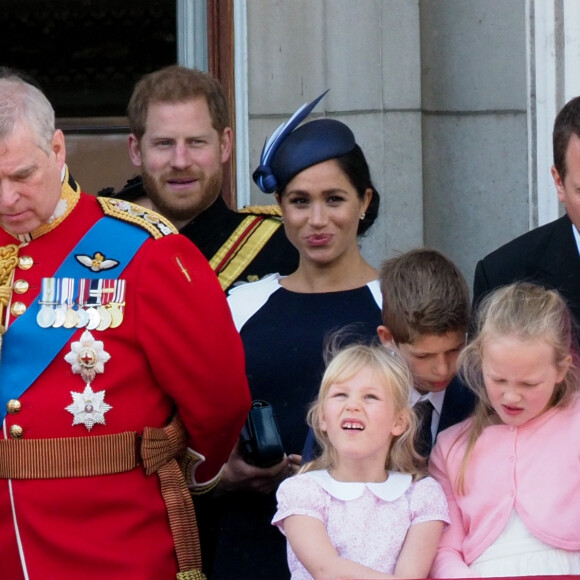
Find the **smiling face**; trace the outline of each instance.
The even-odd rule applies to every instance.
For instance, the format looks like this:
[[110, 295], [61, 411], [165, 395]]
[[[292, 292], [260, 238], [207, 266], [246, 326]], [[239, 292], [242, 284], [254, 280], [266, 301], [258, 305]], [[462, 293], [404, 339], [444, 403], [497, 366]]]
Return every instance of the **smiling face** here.
[[210, 112], [205, 98], [199, 97], [184, 102], [172, 103], [152, 102], [148, 108], [145, 133], [140, 141], [134, 134], [129, 136], [129, 149], [132, 163], [141, 168], [144, 186], [148, 196], [158, 211], [174, 222], [177, 227], [184, 225], [211, 205], [220, 194], [223, 177], [223, 165], [229, 158], [231, 150], [231, 128], [226, 128], [221, 135], [213, 128]]
[[540, 415], [550, 408], [556, 386], [564, 379], [570, 364], [570, 356], [560, 364], [556, 364], [554, 348], [541, 339], [522, 340], [514, 336], [502, 336], [486, 342], [483, 346], [482, 355], [482, 370], [486, 391], [491, 404], [501, 421], [505, 424], [513, 426], [520, 426]]
[[55, 209], [61, 194], [61, 172], [65, 162], [65, 147], [64, 136], [60, 130], [55, 131], [48, 153], [40, 147], [33, 131], [26, 123], [17, 122], [10, 136], [0, 143], [0, 227], [14, 235], [32, 232], [50, 218]]
[[358, 253], [357, 230], [361, 215], [367, 210], [372, 194], [370, 188], [365, 194], [364, 199], [360, 198], [355, 188], [335, 160], [328, 160], [308, 168], [296, 175], [288, 184], [281, 195], [275, 194], [281, 208], [287, 237], [299, 251], [301, 259], [321, 265], [326, 265], [342, 259], [348, 260], [354, 253]]
[[[347, 380], [331, 384], [322, 405], [320, 416], [320, 429], [326, 433], [337, 457], [336, 475], [346, 481], [354, 473], [376, 474], [377, 480], [384, 479], [386, 459], [394, 436], [401, 435], [406, 429], [408, 424], [404, 412], [397, 412], [388, 387], [380, 383], [368, 367], [364, 367]], [[357, 466], [355, 470], [351, 469], [353, 465]]]

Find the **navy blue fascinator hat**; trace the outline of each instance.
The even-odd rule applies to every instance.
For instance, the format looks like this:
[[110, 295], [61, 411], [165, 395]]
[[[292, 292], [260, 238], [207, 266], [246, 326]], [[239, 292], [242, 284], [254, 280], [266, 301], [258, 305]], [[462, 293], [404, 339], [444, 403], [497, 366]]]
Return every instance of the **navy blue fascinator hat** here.
[[354, 134], [348, 126], [339, 121], [325, 118], [312, 121], [298, 127], [328, 91], [326, 91], [311, 103], [303, 106], [285, 123], [281, 125], [265, 144], [261, 155], [259, 167], [253, 172], [253, 179], [263, 193], [271, 193], [275, 191], [282, 191], [292, 178], [305, 169], [314, 165], [346, 154], [352, 151], [356, 145]]

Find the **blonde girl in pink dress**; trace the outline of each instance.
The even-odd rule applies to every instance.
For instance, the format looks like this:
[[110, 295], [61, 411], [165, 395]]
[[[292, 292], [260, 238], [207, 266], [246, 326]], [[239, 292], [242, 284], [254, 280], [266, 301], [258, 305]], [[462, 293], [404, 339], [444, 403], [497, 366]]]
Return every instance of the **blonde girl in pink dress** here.
[[286, 535], [288, 546], [288, 561], [293, 580], [317, 578], [426, 578], [430, 569], [441, 533], [449, 517], [443, 492], [435, 480], [425, 476], [424, 460], [414, 450], [415, 417], [408, 402], [412, 380], [408, 366], [399, 353], [380, 346], [353, 345], [340, 352], [330, 363], [324, 375], [318, 398], [309, 412], [308, 419], [323, 450], [321, 457], [305, 467], [301, 473], [284, 481], [277, 490], [278, 509], [272, 522]]

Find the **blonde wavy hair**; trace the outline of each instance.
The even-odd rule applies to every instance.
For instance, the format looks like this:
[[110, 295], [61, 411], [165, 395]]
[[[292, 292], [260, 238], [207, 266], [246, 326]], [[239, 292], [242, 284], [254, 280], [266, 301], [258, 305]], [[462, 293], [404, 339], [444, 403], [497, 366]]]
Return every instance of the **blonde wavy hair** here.
[[531, 283], [519, 282], [498, 289], [484, 298], [480, 304], [476, 316], [476, 336], [461, 353], [458, 360], [459, 373], [464, 382], [476, 393], [478, 400], [475, 410], [467, 429], [468, 442], [455, 486], [459, 493], [465, 494], [465, 472], [476, 441], [486, 427], [497, 423], [498, 417], [490, 402], [485, 385], [482, 369], [485, 346], [498, 337], [511, 336], [523, 341], [538, 340], [544, 341], [553, 348], [555, 364], [561, 366], [568, 363], [570, 355], [572, 359], [564, 379], [556, 385], [550, 403], [550, 407], [568, 405], [574, 393], [579, 391], [578, 351], [573, 332], [573, 319], [565, 301], [559, 293]]
[[304, 466], [301, 471], [308, 471], [318, 469], [331, 469], [336, 466], [337, 460], [336, 452], [325, 431], [320, 428], [323, 407], [331, 385], [347, 381], [363, 369], [369, 369], [376, 381], [385, 387], [393, 400], [395, 414], [402, 413], [407, 423], [407, 428], [400, 436], [394, 436], [385, 463], [385, 469], [410, 474], [416, 479], [426, 476], [426, 460], [418, 454], [414, 447], [414, 443], [417, 421], [410, 404], [410, 393], [413, 383], [412, 374], [405, 360], [396, 349], [390, 349], [380, 345], [371, 345], [355, 344], [347, 347], [337, 353], [329, 363], [323, 376], [318, 396], [310, 408], [307, 417], [307, 422], [312, 428], [322, 451], [319, 457]]

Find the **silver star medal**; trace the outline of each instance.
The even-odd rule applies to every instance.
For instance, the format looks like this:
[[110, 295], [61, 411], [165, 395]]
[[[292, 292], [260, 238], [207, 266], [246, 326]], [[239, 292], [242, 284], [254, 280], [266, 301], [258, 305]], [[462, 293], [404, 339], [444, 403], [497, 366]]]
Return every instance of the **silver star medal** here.
[[105, 391], [94, 392], [90, 384], [98, 373], [104, 373], [104, 364], [110, 359], [110, 355], [104, 350], [102, 341], [96, 341], [89, 331], [85, 331], [82, 335], [80, 341], [76, 341], [71, 344], [71, 350], [64, 358], [72, 367], [73, 374], [80, 374], [86, 383], [85, 390], [81, 393], [71, 392], [73, 403], [65, 408], [69, 412], [74, 416], [73, 425], [84, 424], [89, 432], [96, 423], [105, 424], [104, 414], [113, 407], [104, 402]]
[[94, 392], [88, 383], [82, 393], [71, 392], [74, 402], [65, 409], [74, 415], [73, 425], [84, 424], [89, 432], [95, 424], [106, 424], [104, 414], [113, 407], [104, 402], [105, 391]]

